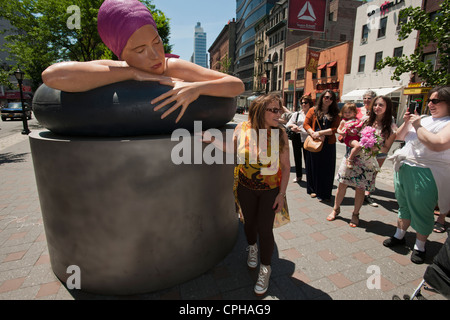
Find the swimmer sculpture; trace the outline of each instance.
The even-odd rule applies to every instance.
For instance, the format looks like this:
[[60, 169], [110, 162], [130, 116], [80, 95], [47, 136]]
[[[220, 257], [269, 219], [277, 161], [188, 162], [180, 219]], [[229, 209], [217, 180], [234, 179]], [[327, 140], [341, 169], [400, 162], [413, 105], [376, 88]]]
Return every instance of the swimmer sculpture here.
[[175, 165], [171, 158], [171, 151], [176, 144], [168, 134], [175, 128], [192, 129], [194, 120], [202, 122], [204, 128], [224, 126], [234, 114], [235, 108], [232, 98], [244, 90], [242, 82], [234, 77], [198, 66], [183, 60], [165, 56], [162, 42], [151, 14], [143, 4], [136, 0], [106, 0], [98, 11], [98, 31], [103, 41], [120, 60], [116, 61], [64, 62], [50, 66], [41, 74], [45, 84], [38, 89], [33, 102], [36, 118], [51, 131], [31, 132], [30, 142], [52, 269], [58, 277], [70, 287], [72, 266], [78, 266], [81, 290], [94, 293], [119, 295], [143, 293], [170, 287], [198, 276], [222, 260], [231, 250], [236, 240], [238, 227], [233, 198], [233, 165]]

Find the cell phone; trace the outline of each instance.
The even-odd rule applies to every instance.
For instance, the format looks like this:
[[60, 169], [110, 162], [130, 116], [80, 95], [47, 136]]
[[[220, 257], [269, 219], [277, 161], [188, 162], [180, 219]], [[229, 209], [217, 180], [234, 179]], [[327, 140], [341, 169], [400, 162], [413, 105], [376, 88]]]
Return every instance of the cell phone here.
[[408, 110], [410, 114], [415, 114], [416, 110], [419, 115], [420, 113], [420, 107], [418, 103], [416, 102], [411, 102], [409, 105], [409, 106]]

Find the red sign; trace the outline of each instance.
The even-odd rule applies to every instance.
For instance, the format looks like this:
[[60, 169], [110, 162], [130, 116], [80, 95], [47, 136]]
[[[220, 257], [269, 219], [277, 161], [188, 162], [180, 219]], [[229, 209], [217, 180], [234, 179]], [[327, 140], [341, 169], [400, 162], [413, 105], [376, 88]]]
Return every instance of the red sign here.
[[325, 32], [325, 20], [327, 4], [327, 0], [289, 0], [289, 7], [288, 28], [293, 29], [305, 31], [318, 32]]

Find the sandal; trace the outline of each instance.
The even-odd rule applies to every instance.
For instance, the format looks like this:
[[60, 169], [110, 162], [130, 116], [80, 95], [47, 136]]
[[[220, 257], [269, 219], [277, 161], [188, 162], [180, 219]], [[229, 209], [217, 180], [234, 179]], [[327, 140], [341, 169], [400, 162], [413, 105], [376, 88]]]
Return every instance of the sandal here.
[[[340, 208], [334, 209], [333, 207], [333, 210], [331, 214], [325, 219], [328, 221], [334, 221], [336, 218], [340, 213]], [[333, 214], [334, 212], [334, 216]]]
[[433, 231], [437, 233], [442, 233], [446, 231], [446, 229], [445, 225], [442, 224], [438, 222], [435, 222], [434, 226]]
[[[353, 213], [352, 216], [350, 223], [349, 222], [350, 227], [355, 228], [359, 225], [359, 213], [357, 214]], [[355, 218], [356, 216], [356, 220]]]

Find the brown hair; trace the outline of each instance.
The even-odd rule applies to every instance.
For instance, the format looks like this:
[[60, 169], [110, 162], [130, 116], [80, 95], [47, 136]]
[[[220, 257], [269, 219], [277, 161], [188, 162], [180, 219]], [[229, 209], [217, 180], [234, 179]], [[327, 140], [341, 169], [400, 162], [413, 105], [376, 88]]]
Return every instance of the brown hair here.
[[341, 118], [344, 118], [343, 114], [344, 114], [346, 110], [348, 110], [355, 113], [355, 117], [357, 114], [357, 108], [355, 103], [347, 102], [342, 107], [339, 114]]
[[329, 115], [329, 120], [332, 121], [338, 116], [339, 116], [339, 109], [337, 105], [337, 99], [336, 95], [332, 90], [328, 89], [326, 89], [321, 95], [317, 104], [315, 111], [317, 118], [321, 120], [325, 115], [323, 111], [322, 110], [323, 100], [326, 93], [330, 93], [332, 97], [332, 102], [329, 107], [327, 114]]
[[[283, 110], [282, 105], [283, 107], [281, 96], [274, 94], [268, 94], [259, 96], [252, 102], [249, 108], [249, 114], [248, 119], [250, 123], [251, 128], [255, 130], [257, 134], [259, 140], [259, 129], [265, 129], [265, 114], [267, 106], [272, 102], [277, 102], [280, 109]], [[284, 128], [280, 125], [272, 129], [279, 130], [279, 139], [280, 153], [286, 145], [284, 138], [285, 132]]]
[[373, 99], [372, 100], [371, 105], [371, 109], [369, 113], [369, 118], [367, 121], [367, 125], [372, 126], [374, 123], [376, 119], [376, 115], [373, 109], [373, 105], [375, 104], [377, 100], [382, 99], [386, 104], [386, 108], [381, 124], [382, 128], [381, 132], [384, 140], [388, 138], [392, 133], [393, 110], [393, 105], [392, 101], [389, 97], [383, 96], [377, 96]]

